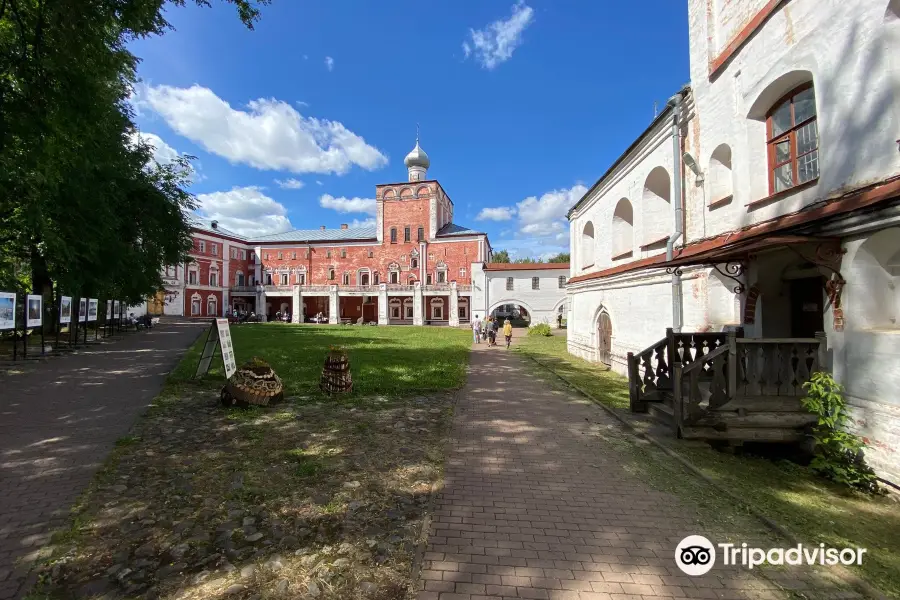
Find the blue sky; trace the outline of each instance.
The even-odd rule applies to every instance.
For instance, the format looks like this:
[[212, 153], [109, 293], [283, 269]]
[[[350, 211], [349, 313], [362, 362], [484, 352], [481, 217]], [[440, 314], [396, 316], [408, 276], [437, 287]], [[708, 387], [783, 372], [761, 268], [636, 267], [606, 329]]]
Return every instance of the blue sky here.
[[414, 146], [417, 122], [421, 128], [421, 144], [432, 160], [428, 176], [439, 180], [455, 204], [454, 222], [489, 233], [494, 249], [506, 249], [516, 256], [545, 256], [569, 249], [565, 212], [654, 118], [654, 100], [660, 105], [688, 80], [687, 7], [679, 0], [647, 0], [623, 3], [606, 0], [456, 0], [452, 2], [334, 0], [330, 1], [273, 0], [253, 32], [244, 29], [231, 5], [215, 1], [213, 8], [170, 8], [168, 18], [176, 28], [164, 36], [135, 42], [131, 48], [142, 60], [134, 102], [142, 135], [156, 146], [158, 161], [182, 152], [198, 157], [198, 175], [192, 188], [200, 204], [200, 213], [250, 235], [365, 221], [373, 216], [375, 184], [407, 180], [403, 158]]

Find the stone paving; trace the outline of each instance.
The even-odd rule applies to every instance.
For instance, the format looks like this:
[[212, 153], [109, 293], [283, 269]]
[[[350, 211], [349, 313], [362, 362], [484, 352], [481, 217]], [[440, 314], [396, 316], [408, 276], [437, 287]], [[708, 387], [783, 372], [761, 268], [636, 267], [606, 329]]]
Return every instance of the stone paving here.
[[502, 348], [488, 348], [483, 344], [475, 346], [468, 383], [463, 390], [454, 420], [451, 451], [446, 463], [445, 486], [439, 495], [418, 587], [418, 600], [478, 600], [514, 598], [557, 600], [634, 600], [660, 598], [770, 599], [791, 597], [789, 589], [807, 590], [806, 598], [860, 597], [808, 573], [779, 573], [777, 584], [752, 572], [719, 566], [700, 578], [684, 576], [674, 562], [674, 547], [688, 534], [702, 534], [716, 542], [738, 533], [746, 542], [780, 546], [755, 520], [735, 514], [736, 531], [727, 532], [699, 524], [697, 510], [683, 505], [675, 496], [657, 490], [628, 471], [620, 444], [629, 442], [615, 420], [593, 404], [554, 387], [532, 374], [536, 365]]
[[41, 547], [48, 543], [53, 530], [66, 524], [69, 509], [88, 484], [118, 439], [124, 435], [160, 390], [169, 371], [175, 366], [185, 350], [204, 329], [200, 323], [165, 321], [151, 331], [124, 334], [123, 339], [79, 349], [70, 355], [25, 364], [20, 371], [0, 374], [0, 541], [0, 600], [21, 597], [27, 587], [28, 563], [38, 557]]

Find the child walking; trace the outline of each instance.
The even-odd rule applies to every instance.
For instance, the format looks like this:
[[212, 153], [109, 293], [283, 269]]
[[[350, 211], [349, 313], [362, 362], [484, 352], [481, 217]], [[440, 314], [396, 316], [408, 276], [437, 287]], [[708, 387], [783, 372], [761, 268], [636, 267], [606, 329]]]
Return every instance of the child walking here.
[[505, 337], [506, 344], [506, 348], [509, 349], [511, 343], [512, 333], [512, 326], [510, 320], [506, 319], [503, 326], [503, 334]]

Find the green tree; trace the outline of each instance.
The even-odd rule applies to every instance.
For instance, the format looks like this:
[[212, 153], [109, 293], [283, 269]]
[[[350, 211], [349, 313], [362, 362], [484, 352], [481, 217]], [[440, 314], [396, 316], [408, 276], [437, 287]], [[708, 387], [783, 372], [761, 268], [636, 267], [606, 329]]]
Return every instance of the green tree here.
[[505, 250], [499, 250], [494, 252], [492, 256], [492, 262], [497, 263], [511, 263], [510, 258], [508, 252]]
[[566, 252], [564, 253], [560, 253], [555, 256], [548, 259], [548, 263], [570, 263], [570, 253]]
[[525, 258], [519, 258], [514, 260], [513, 263], [520, 264], [542, 264], [543, 260], [540, 258], [523, 257]]
[[[151, 149], [135, 141], [135, 130], [129, 99], [136, 81], [137, 58], [126, 49], [130, 40], [161, 34], [172, 27], [164, 17], [167, 5], [184, 6], [185, 0], [0, 0], [0, 253], [0, 285], [41, 290], [46, 296], [53, 286], [87, 296], [115, 296], [135, 303], [161, 286], [160, 267], [185, 259], [189, 243], [187, 215], [195, 206], [187, 188], [191, 171], [188, 157], [162, 167], [151, 161]], [[267, 0], [224, 0], [236, 7], [240, 18], [251, 30]], [[210, 6], [210, 0], [193, 0], [197, 5]], [[31, 273], [24, 282], [22, 271]]]

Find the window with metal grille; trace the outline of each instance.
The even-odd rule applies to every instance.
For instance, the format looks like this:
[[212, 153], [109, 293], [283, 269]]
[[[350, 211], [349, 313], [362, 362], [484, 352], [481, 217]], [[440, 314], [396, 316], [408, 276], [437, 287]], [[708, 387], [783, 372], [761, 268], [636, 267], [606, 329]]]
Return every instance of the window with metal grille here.
[[539, 277], [533, 277], [532, 280], [532, 289], [535, 290], [539, 290], [540, 288], [540, 281]]
[[817, 114], [816, 110], [814, 88], [810, 83], [795, 89], [773, 107], [767, 119], [769, 173], [770, 193], [776, 193], [813, 180], [819, 177]]
[[567, 279], [566, 276], [559, 276], [558, 279], [558, 285], [559, 289], [563, 289], [565, 288]]
[[514, 278], [512, 277], [507, 277], [506, 280], [506, 290], [511, 292], [514, 288]]

